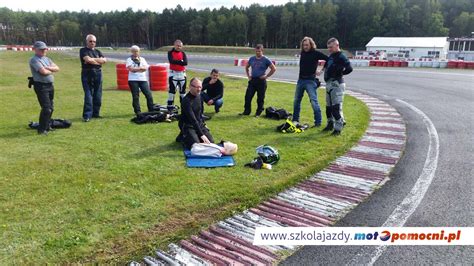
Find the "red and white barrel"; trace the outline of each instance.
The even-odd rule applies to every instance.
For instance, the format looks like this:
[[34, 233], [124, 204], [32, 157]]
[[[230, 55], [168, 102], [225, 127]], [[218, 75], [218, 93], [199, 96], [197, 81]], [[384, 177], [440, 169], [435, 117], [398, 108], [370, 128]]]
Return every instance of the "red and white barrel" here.
[[168, 72], [169, 64], [160, 64], [156, 65], [151, 65], [148, 70], [149, 74], [150, 89], [153, 91], [166, 91], [168, 88]]
[[125, 64], [121, 63], [122, 64], [116, 64], [117, 83], [117, 89], [122, 90], [131, 90], [129, 89], [128, 80], [128, 76], [129, 72]]

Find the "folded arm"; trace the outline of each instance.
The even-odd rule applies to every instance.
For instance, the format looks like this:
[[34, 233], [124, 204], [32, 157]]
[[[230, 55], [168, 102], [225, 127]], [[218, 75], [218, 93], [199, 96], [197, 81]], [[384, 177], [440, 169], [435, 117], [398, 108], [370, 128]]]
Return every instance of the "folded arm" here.
[[97, 65], [102, 65], [106, 63], [107, 61], [105, 57], [97, 58], [93, 58], [89, 56], [84, 56], [83, 59], [86, 64]]

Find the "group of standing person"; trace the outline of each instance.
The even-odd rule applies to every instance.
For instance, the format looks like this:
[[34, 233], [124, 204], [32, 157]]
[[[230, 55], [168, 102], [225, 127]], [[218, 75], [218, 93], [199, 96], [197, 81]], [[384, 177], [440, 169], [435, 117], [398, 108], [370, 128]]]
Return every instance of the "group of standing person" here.
[[[325, 61], [324, 68], [324, 79], [326, 83], [326, 108], [327, 126], [322, 130], [327, 131], [333, 130], [333, 135], [339, 135], [345, 124], [342, 112], [345, 84], [343, 76], [351, 73], [352, 69], [349, 61], [341, 51], [337, 39], [332, 38], [327, 41], [329, 56], [316, 50], [316, 45], [313, 39], [309, 37], [304, 37], [301, 43], [301, 51], [298, 80], [295, 92], [293, 106], [293, 123], [298, 124], [300, 119], [301, 103], [305, 90], [308, 95], [313, 110], [314, 122], [314, 127], [320, 127], [322, 123], [322, 117], [317, 95], [317, 89], [320, 85], [319, 78], [321, 71], [318, 67], [319, 61]], [[180, 131], [179, 140], [189, 147], [194, 143], [212, 143], [213, 139], [204, 122], [203, 108], [204, 104], [213, 105], [216, 113], [219, 113], [223, 104], [224, 84], [219, 78], [219, 72], [216, 68], [211, 71], [210, 76], [201, 81], [197, 78], [191, 79], [189, 93], [186, 93], [187, 80], [186, 69], [188, 62], [187, 56], [183, 49], [182, 41], [176, 40], [172, 49], [168, 52], [169, 70], [169, 85], [167, 107], [173, 107], [176, 93], [179, 93], [182, 113], [179, 124]], [[96, 37], [90, 33], [86, 38], [86, 46], [80, 49], [81, 75], [81, 80], [84, 93], [84, 103], [82, 117], [84, 122], [88, 122], [92, 119], [101, 118], [100, 112], [102, 100], [102, 65], [108, 61], [103, 54], [96, 48]], [[41, 107], [40, 119], [38, 130], [38, 134], [47, 134], [51, 129], [49, 125], [53, 111], [54, 89], [53, 83], [54, 79], [53, 73], [59, 71], [59, 67], [50, 59], [46, 56], [47, 45], [43, 42], [37, 41], [34, 45], [35, 54], [30, 60], [34, 89]], [[267, 57], [263, 55], [263, 45], [258, 44], [255, 48], [255, 56], [250, 57], [245, 67], [245, 71], [248, 78], [248, 84], [245, 95], [244, 111], [238, 115], [250, 115], [253, 97], [257, 94], [257, 108], [254, 116], [259, 117], [264, 109], [264, 102], [267, 86], [267, 79], [276, 72], [275, 64]], [[148, 84], [147, 70], [149, 66], [145, 58], [140, 56], [140, 48], [134, 44], [131, 48], [131, 55], [126, 61], [126, 67], [129, 72], [128, 78], [132, 99], [133, 110], [137, 114], [141, 113], [139, 98], [140, 91], [146, 96], [148, 111], [153, 111], [154, 104], [153, 97]]]
[[[352, 72], [352, 66], [346, 56], [341, 52], [337, 38], [330, 38], [327, 42], [328, 56], [316, 50], [316, 45], [314, 41], [311, 37], [304, 37], [301, 43], [301, 50], [299, 66], [299, 74], [294, 96], [292, 122], [297, 125], [299, 124], [301, 108], [301, 102], [305, 91], [308, 95], [313, 111], [314, 124], [313, 127], [320, 127], [322, 123], [322, 116], [317, 94], [317, 90], [320, 85], [319, 77], [322, 70], [318, 69], [319, 62], [324, 61], [324, 80], [326, 83], [326, 110], [327, 124], [323, 131], [333, 131], [332, 135], [340, 135], [345, 124], [342, 109], [345, 87], [345, 82], [343, 76]], [[267, 84], [266, 80], [276, 72], [276, 68], [270, 59], [263, 55], [263, 46], [259, 44], [255, 49], [256, 55], [249, 58], [245, 68], [248, 79], [248, 86], [245, 95], [244, 111], [238, 115], [250, 115], [251, 111], [251, 102], [256, 92], [257, 95], [257, 107], [255, 116], [259, 117], [264, 109], [264, 101], [266, 92]]]
[[[54, 73], [59, 71], [59, 67], [49, 58], [46, 56], [48, 47], [43, 41], [36, 41], [33, 46], [36, 54], [30, 59], [29, 64], [32, 75], [32, 83], [41, 108], [39, 119], [38, 134], [46, 135], [53, 130], [50, 123], [54, 107]], [[108, 61], [99, 50], [95, 49], [96, 43], [96, 37], [93, 35], [87, 35], [86, 40], [86, 46], [80, 49], [81, 75], [81, 82], [84, 90], [83, 121], [88, 122], [93, 118], [101, 118], [100, 112], [102, 101], [102, 73], [101, 71], [102, 65]]]
[[337, 38], [331, 38], [327, 41], [327, 45], [329, 56], [326, 55], [316, 50], [316, 45], [314, 41], [311, 37], [304, 37], [301, 43], [301, 49], [299, 69], [299, 75], [295, 92], [293, 108], [293, 121], [296, 125], [299, 123], [301, 107], [301, 102], [306, 90], [313, 110], [314, 123], [314, 127], [320, 127], [322, 123], [322, 116], [320, 107], [318, 102], [317, 89], [320, 85], [319, 77], [322, 70], [318, 69], [319, 62], [324, 60], [324, 80], [326, 83], [326, 110], [327, 124], [323, 131], [329, 131], [333, 130], [333, 135], [339, 135], [345, 123], [343, 116], [342, 107], [345, 88], [345, 82], [343, 76], [352, 72], [352, 67], [346, 56], [341, 52]]

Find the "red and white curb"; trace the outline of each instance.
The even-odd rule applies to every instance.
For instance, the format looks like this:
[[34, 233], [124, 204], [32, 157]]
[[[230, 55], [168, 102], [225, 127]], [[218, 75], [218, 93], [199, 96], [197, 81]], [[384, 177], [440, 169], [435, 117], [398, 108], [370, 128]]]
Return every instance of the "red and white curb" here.
[[[154, 256], [146, 256], [142, 262], [147, 265], [271, 265], [280, 259], [280, 251], [294, 251], [298, 246], [256, 246], [252, 244], [256, 227], [309, 227], [330, 226], [338, 221], [387, 181], [391, 171], [401, 157], [406, 141], [406, 128], [403, 120], [399, 113], [390, 105], [376, 98], [348, 90], [349, 94], [364, 102], [369, 108], [371, 115], [369, 127], [360, 141], [344, 155], [338, 158], [326, 168], [309, 178], [256, 206], [217, 223], [187, 240], [183, 240], [177, 245], [172, 243], [167, 251], [157, 250]], [[133, 262], [129, 265], [138, 265], [142, 263]]]

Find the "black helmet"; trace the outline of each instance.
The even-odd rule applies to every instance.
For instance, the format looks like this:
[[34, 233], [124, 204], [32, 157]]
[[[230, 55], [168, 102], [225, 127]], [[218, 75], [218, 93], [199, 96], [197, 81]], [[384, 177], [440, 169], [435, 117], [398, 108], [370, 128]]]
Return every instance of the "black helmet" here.
[[264, 163], [271, 164], [271, 165], [275, 164], [280, 160], [280, 156], [277, 150], [274, 148], [268, 145], [262, 145], [258, 147], [257, 146], [256, 151], [257, 153]]

